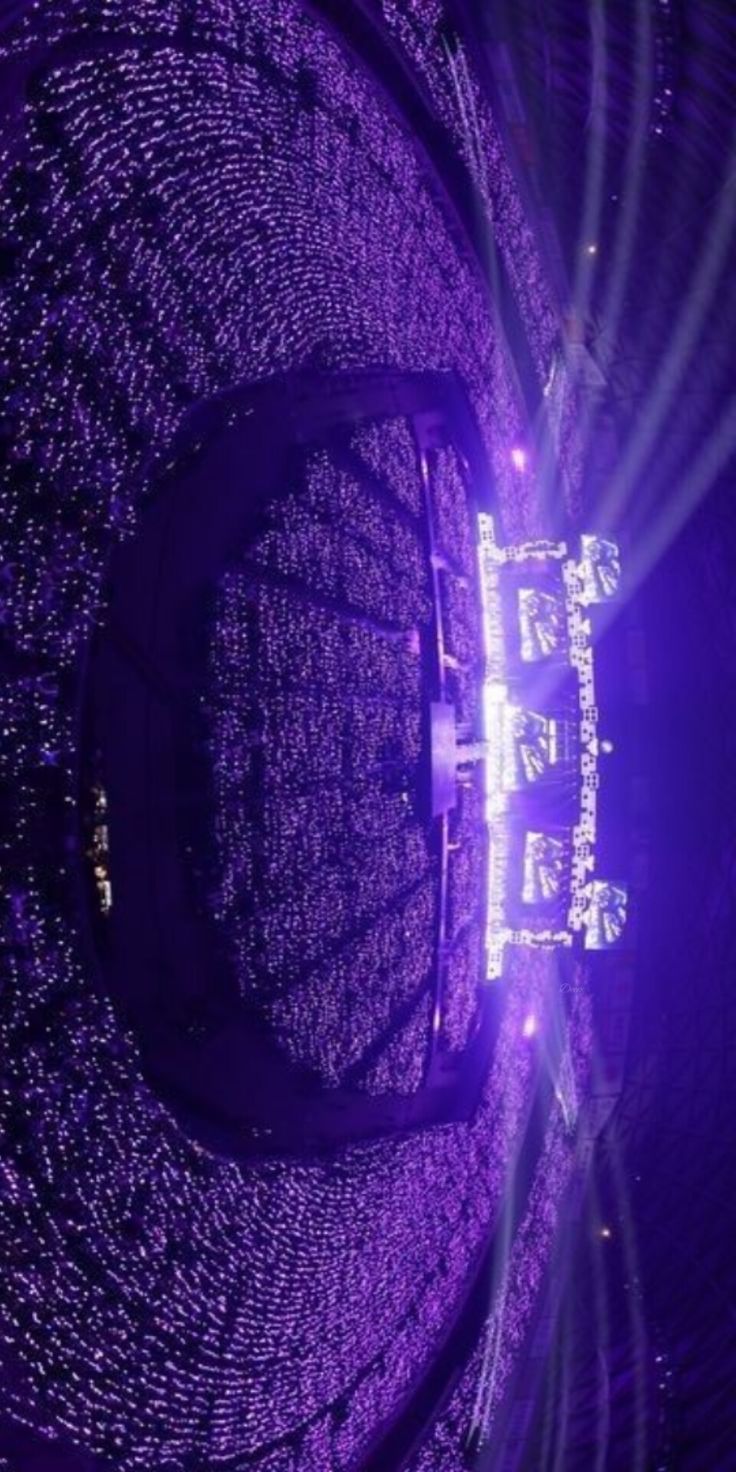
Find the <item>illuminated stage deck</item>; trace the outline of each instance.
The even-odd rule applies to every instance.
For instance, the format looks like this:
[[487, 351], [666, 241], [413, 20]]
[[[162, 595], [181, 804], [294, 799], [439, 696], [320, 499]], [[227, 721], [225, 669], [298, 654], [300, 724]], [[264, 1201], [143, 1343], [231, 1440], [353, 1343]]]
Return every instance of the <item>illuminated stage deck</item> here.
[[[484, 768], [489, 857], [486, 932], [487, 975], [490, 980], [501, 976], [506, 945], [569, 948], [579, 938], [586, 949], [605, 949], [617, 942], [625, 926], [627, 898], [626, 886], [595, 877], [600, 757], [612, 749], [600, 736], [595, 681], [593, 608], [615, 597], [620, 579], [620, 555], [614, 541], [583, 534], [577, 558], [566, 542], [536, 541], [504, 548], [497, 540], [493, 516], [479, 514], [479, 558], [486, 666], [483, 684]], [[561, 816], [561, 792], [568, 797]]]

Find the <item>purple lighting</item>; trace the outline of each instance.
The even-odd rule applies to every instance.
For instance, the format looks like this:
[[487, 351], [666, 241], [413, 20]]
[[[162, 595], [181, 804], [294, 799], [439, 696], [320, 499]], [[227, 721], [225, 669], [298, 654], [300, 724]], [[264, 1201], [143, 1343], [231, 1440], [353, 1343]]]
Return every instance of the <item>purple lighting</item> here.
[[[0, 329], [11, 367], [0, 376], [2, 620], [9, 658], [0, 696], [8, 832], [0, 836], [0, 1052], [9, 1060], [0, 1091], [0, 1258], [0, 1467], [6, 1421], [124, 1472], [353, 1472], [426, 1384], [505, 1231], [512, 1164], [530, 1191], [511, 1252], [500, 1387], [510, 1376], [547, 1262], [575, 1149], [555, 1105], [543, 1141], [533, 1133], [554, 995], [554, 959], [509, 918], [508, 810], [560, 772], [558, 723], [489, 669], [504, 644], [496, 563], [486, 588], [478, 555], [476, 514], [491, 515], [503, 549], [549, 557], [534, 478], [537, 440], [482, 255], [445, 175], [468, 148], [438, 0], [386, 0], [382, 44], [398, 77], [400, 47], [424, 80], [414, 102], [392, 97], [372, 53], [298, 0], [56, 0], [0, 27], [0, 61], [18, 94], [0, 208]], [[473, 173], [491, 214], [539, 385], [559, 335], [552, 294], [489, 108], [469, 80], [486, 157]], [[120, 588], [159, 516], [166, 531], [133, 635], [122, 625]], [[173, 1085], [175, 1049], [220, 1064], [224, 1103], [199, 1134], [199, 1076]], [[453, 756], [447, 808], [433, 807], [428, 711], [445, 711]], [[145, 714], [115, 747], [108, 709], [126, 679]], [[617, 548], [590, 544], [591, 600], [616, 584]], [[487, 950], [509, 942], [501, 986], [485, 988]], [[121, 768], [134, 798], [125, 811], [141, 849], [123, 845]], [[601, 935], [612, 938], [621, 909], [600, 895]], [[164, 625], [164, 599], [181, 585], [184, 615]], [[251, 1068], [219, 1042], [249, 1034]], [[432, 108], [437, 129], [436, 158], [419, 127]], [[289, 1100], [298, 1128], [274, 1141]], [[574, 1085], [590, 1039], [574, 1037]], [[234, 1078], [249, 1109], [228, 1113]], [[319, 1136], [319, 1109], [343, 1129]]]
[[[506, 447], [523, 418], [483, 286], [425, 178], [423, 160], [369, 78], [300, 5], [163, 5], [102, 0], [101, 6], [57, 5], [28, 23], [60, 48], [27, 105], [32, 181], [16, 170], [5, 194], [3, 240], [19, 243], [1, 301], [3, 336], [15, 368], [2, 386], [13, 447], [1, 494], [8, 553], [8, 627], [16, 658], [2, 692], [14, 850], [3, 849], [7, 954], [0, 1017], [3, 1051], [14, 1062], [0, 1101], [9, 1202], [0, 1226], [5, 1278], [0, 1312], [3, 1410], [126, 1468], [257, 1465], [322, 1472], [354, 1462], [380, 1422], [395, 1414], [451, 1316], [503, 1194], [505, 1163], [523, 1118], [532, 1074], [518, 1054], [518, 1017], [502, 1040], [476, 1121], [344, 1150], [328, 1163], [277, 1159], [241, 1168], [192, 1146], [142, 1078], [138, 1052], [102, 994], [70, 912], [67, 823], [78, 794], [78, 679], [113, 537], [135, 528], [150, 497], [147, 466], [167, 452], [187, 407], [229, 388], [317, 362], [340, 372], [378, 362], [397, 369], [456, 370], [467, 385], [510, 518], [524, 530], [535, 518], [532, 497], [512, 489]], [[432, 912], [432, 867], [407, 804], [376, 777], [324, 820], [302, 775], [305, 763], [327, 783], [345, 747], [384, 770], [420, 752], [418, 719], [398, 723], [390, 707], [413, 709], [426, 600], [409, 530], [422, 492], [398, 429], [363, 449], [404, 508], [390, 517], [315, 466], [311, 510], [282, 501], [287, 524], [264, 531], [259, 564], [298, 583], [310, 570], [312, 603], [261, 593], [252, 567], [235, 567], [224, 587], [206, 714], [218, 746], [214, 811], [220, 865], [210, 898], [242, 960], [249, 1002], [275, 1015], [293, 1054], [332, 1086], [397, 1002], [407, 1009], [400, 1040], [365, 1081], [367, 1089], [413, 1083], [431, 1015], [420, 997]], [[272, 805], [267, 857], [273, 902], [252, 922], [247, 885], [263, 855], [250, 833], [242, 794], [266, 750], [272, 787], [296, 788], [292, 802]], [[447, 1044], [464, 1046], [474, 1006], [473, 916], [452, 959]], [[438, 516], [451, 559], [473, 558], [472, 534], [456, 513], [467, 498], [452, 454], [438, 463]], [[242, 637], [264, 685], [281, 681], [281, 721], [274, 700], [260, 725], [237, 678]], [[459, 662], [470, 648], [461, 588], [447, 602]], [[335, 612], [348, 573], [365, 622], [346, 632]], [[403, 885], [408, 892], [368, 945], [377, 907]], [[395, 644], [371, 632], [370, 619], [415, 630]], [[463, 864], [454, 867], [453, 903], [468, 912]], [[320, 862], [330, 885], [310, 896], [308, 866]], [[308, 997], [294, 974], [308, 952], [314, 971]], [[340, 963], [334, 946], [352, 928], [352, 968]], [[352, 861], [342, 865], [338, 841], [352, 824]], [[272, 971], [253, 975], [259, 945]], [[336, 722], [350, 719], [350, 738], [341, 744]], [[338, 504], [352, 534], [334, 527]], [[301, 862], [304, 885], [284, 879]]]

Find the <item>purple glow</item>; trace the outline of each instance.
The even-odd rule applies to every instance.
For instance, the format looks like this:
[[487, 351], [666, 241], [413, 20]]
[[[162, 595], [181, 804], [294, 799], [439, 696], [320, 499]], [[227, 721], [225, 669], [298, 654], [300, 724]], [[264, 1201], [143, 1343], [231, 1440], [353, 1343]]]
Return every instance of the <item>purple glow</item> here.
[[[518, 1043], [528, 1009], [543, 1015], [546, 961], [518, 956], [483, 1099], [471, 1123], [343, 1151], [329, 1163], [273, 1159], [245, 1169], [192, 1146], [143, 1080], [136, 1048], [100, 992], [70, 908], [65, 821], [77, 801], [78, 673], [97, 616], [110, 544], [135, 528], [150, 493], [149, 464], [166, 453], [188, 407], [229, 387], [314, 364], [345, 371], [376, 362], [402, 370], [453, 369], [469, 387], [510, 536], [529, 534], [538, 522], [533, 488], [514, 476], [507, 443], [525, 433], [524, 414], [484, 288], [443, 213], [423, 161], [371, 83], [308, 11], [281, 0], [256, 0], [247, 7], [110, 0], [84, 7], [62, 1], [32, 12], [17, 49], [60, 43], [27, 108], [29, 176], [10, 179], [2, 237], [19, 246], [0, 310], [3, 339], [17, 369], [1, 387], [13, 446], [0, 504], [10, 549], [3, 573], [14, 666], [1, 694], [15, 852], [4, 852], [6, 968], [0, 1015], [2, 1048], [13, 1061], [0, 1103], [6, 1195], [0, 1243], [7, 1271], [0, 1314], [4, 1410], [31, 1426], [66, 1437], [126, 1470], [220, 1464], [319, 1472], [354, 1464], [380, 1423], [395, 1414], [449, 1322], [501, 1205], [534, 1085], [534, 1053]], [[355, 751], [374, 759], [393, 740], [408, 763], [422, 750], [418, 720], [402, 719], [417, 697], [419, 634], [428, 606], [411, 533], [353, 496], [349, 478], [313, 463], [306, 507], [287, 501], [288, 527], [274, 518], [257, 547], [259, 566], [313, 582], [329, 606], [348, 565], [365, 620], [392, 617], [410, 632], [402, 645], [353, 629], [347, 648], [336, 618], [302, 610], [235, 567], [221, 587], [207, 713], [213, 735], [217, 872], [210, 903], [238, 958], [244, 995], [277, 1028], [292, 1054], [334, 1085], [400, 1000], [407, 1020], [362, 1087], [412, 1087], [430, 1015], [425, 997], [409, 1006], [425, 975], [433, 905], [432, 862], [411, 815], [376, 783], [352, 803], [353, 840], [371, 860], [348, 873], [324, 853], [343, 831], [295, 788], [306, 763], [326, 782], [339, 756], [334, 723], [349, 709]], [[450, 879], [452, 904], [466, 929], [452, 956], [441, 1032], [450, 1052], [464, 1046], [474, 1014], [480, 927], [471, 912], [478, 851], [466, 834]], [[255, 930], [243, 902], [260, 861], [243, 800], [259, 738], [268, 753], [272, 801], [267, 852], [272, 899]], [[397, 422], [350, 445], [385, 478], [410, 518], [421, 496]], [[457, 456], [438, 455], [436, 516], [449, 552], [463, 565], [474, 555]], [[291, 683], [289, 740], [272, 707], [254, 732], [242, 679], [243, 641], [255, 633], [262, 682]], [[459, 665], [474, 653], [473, 599], [456, 579], [447, 593], [447, 640]], [[489, 161], [504, 202], [505, 240], [532, 248], [498, 144]], [[541, 360], [550, 324], [543, 285], [517, 270]], [[329, 868], [319, 915], [307, 885], [284, 889], [298, 839], [304, 864]], [[328, 925], [343, 939], [358, 911], [372, 942], [351, 941], [350, 966], [317, 952]], [[409, 875], [415, 887], [384, 923], [371, 910]], [[318, 512], [325, 498], [358, 528], [353, 539]], [[456, 699], [470, 710], [478, 682], [459, 668]], [[316, 968], [308, 985], [300, 979], [305, 953]], [[395, 991], [370, 984], [388, 974]]]

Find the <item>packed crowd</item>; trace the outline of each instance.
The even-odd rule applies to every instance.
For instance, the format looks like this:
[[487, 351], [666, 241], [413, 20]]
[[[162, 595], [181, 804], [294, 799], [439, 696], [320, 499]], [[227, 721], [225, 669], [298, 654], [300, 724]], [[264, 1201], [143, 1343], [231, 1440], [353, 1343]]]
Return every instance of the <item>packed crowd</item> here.
[[456, 38], [452, 42], [452, 64], [448, 64], [447, 36], [444, 0], [378, 0], [388, 25], [420, 77], [432, 104], [453, 138], [483, 200], [517, 299], [540, 379], [544, 382], [559, 338], [559, 325], [553, 294], [547, 282], [538, 244], [528, 220], [505, 151], [499, 126], [487, 96], [475, 76], [468, 55]]
[[[501, 1275], [501, 1288], [479, 1340], [468, 1355], [449, 1402], [409, 1464], [411, 1472], [468, 1472], [474, 1461], [474, 1451], [491, 1437], [503, 1399], [513, 1388], [513, 1376], [534, 1314], [555, 1243], [555, 1238], [563, 1203], [575, 1186], [575, 1171], [578, 1142], [562, 1100], [558, 1099], [547, 1123], [523, 1216]], [[584, 1094], [590, 1067], [593, 1043], [591, 1009], [589, 995], [578, 976], [566, 1029], [567, 1039], [559, 1071], [571, 1079], [576, 1093]], [[525, 1386], [520, 1399], [529, 1392]]]
[[468, 511], [468, 492], [456, 451], [448, 445], [436, 451], [432, 457], [432, 472], [431, 476], [436, 539], [439, 545], [452, 559], [458, 573], [467, 578], [473, 576], [475, 560], [475, 546], [474, 531]]
[[[469, 387], [509, 517], [522, 513], [506, 452], [523, 419], [482, 286], [425, 182], [425, 166], [369, 79], [303, 7], [286, 0], [163, 0], [52, 0], [3, 36], [0, 66], [59, 47], [29, 84], [22, 149], [4, 159], [1, 331], [11, 369], [1, 382], [4, 474], [1, 486], [3, 631], [9, 650], [2, 757], [12, 849], [3, 847], [1, 1041], [7, 1064], [0, 1094], [1, 1254], [6, 1268], [0, 1312], [0, 1410], [52, 1436], [69, 1437], [123, 1469], [227, 1465], [229, 1472], [323, 1472], [352, 1464], [380, 1421], [394, 1413], [454, 1311], [504, 1193], [506, 1164], [525, 1119], [534, 1068], [520, 1041], [520, 1012], [544, 980], [521, 963], [476, 1121], [341, 1154], [328, 1163], [275, 1161], [240, 1169], [191, 1146], [142, 1080], [136, 1048], [100, 992], [78, 922], [73, 878], [79, 685], [88, 634], [100, 612], [105, 560], [112, 538], [132, 531], [151, 477], [189, 405], [223, 388], [315, 362], [337, 369], [377, 362], [408, 368], [454, 367]], [[418, 671], [408, 641], [386, 637], [406, 617], [422, 620], [424, 592], [386, 579], [371, 536], [383, 536], [380, 520], [348, 545], [339, 525], [323, 533], [337, 561], [321, 574], [321, 609], [279, 595], [271, 572], [284, 547], [275, 524], [267, 552], [241, 585], [238, 571], [222, 593], [239, 614], [219, 621], [233, 645], [221, 655], [225, 686], [245, 652], [285, 693], [290, 649], [313, 675], [313, 694], [293, 697], [290, 747], [250, 709], [247, 689], [217, 715], [234, 771], [217, 779], [250, 784], [257, 761], [271, 763], [272, 784], [263, 791], [270, 866], [322, 867], [337, 908], [325, 902], [323, 924], [348, 943], [335, 867], [346, 835], [373, 855], [389, 893], [400, 867], [416, 881], [403, 947], [426, 900], [430, 866], [402, 799], [401, 772], [416, 756], [416, 731], [393, 724], [385, 693], [408, 711]], [[347, 826], [336, 803], [333, 828], [293, 753], [329, 779], [344, 754], [328, 744], [337, 681], [360, 680], [353, 705], [340, 693], [355, 742], [396, 785], [351, 796]], [[247, 976], [247, 903], [240, 907], [261, 859], [245, 806], [235, 806], [214, 904], [239, 920]], [[301, 883], [266, 934], [288, 1000], [306, 893]], [[295, 513], [292, 586], [305, 576], [311, 535], [306, 510]], [[351, 570], [362, 619], [335, 618]], [[355, 893], [369, 927], [377, 887], [354, 872]], [[270, 799], [286, 776], [294, 789], [288, 806]]]
[[390, 487], [397, 499], [416, 517], [421, 517], [426, 509], [422, 478], [418, 473], [416, 442], [406, 419], [383, 419], [379, 424], [368, 421], [357, 427], [351, 436], [351, 446], [362, 462]]
[[469, 683], [477, 686], [479, 682], [479, 651], [482, 647], [479, 613], [479, 596], [476, 577], [471, 573], [462, 580], [442, 572], [440, 578], [443, 621], [443, 638], [445, 649], [470, 677]]
[[210, 741], [214, 776], [217, 879], [211, 899], [216, 917], [227, 929], [242, 995], [271, 1022], [289, 1055], [336, 1085], [409, 1004], [418, 1005], [432, 984], [438, 879], [426, 825], [417, 814], [422, 708], [419, 632], [431, 616], [429, 568], [419, 517], [413, 527], [392, 506], [390, 481], [358, 482], [322, 450], [306, 457], [301, 482], [268, 509], [263, 530], [224, 581], [215, 614], [211, 656]]
[[[225, 926], [242, 995], [265, 1017], [291, 1057], [334, 1086], [353, 1076], [362, 1056], [383, 1039], [382, 1061], [367, 1070], [363, 1086], [401, 1093], [419, 1086], [428, 1043], [419, 1030], [436, 982], [439, 873], [426, 819], [417, 815], [423, 707], [420, 635], [427, 632], [432, 612], [428, 553], [432, 532], [455, 556], [458, 572], [442, 571], [438, 588], [442, 620], [455, 656], [478, 678], [481, 642], [470, 503], [457, 458], [450, 449], [434, 456], [428, 483], [429, 526], [417, 452], [408, 420], [365, 422], [351, 437], [356, 463], [348, 471], [337, 452], [311, 451], [292, 487], [265, 510], [261, 532], [224, 580], [215, 617], [211, 662], [211, 751], [214, 774], [217, 877], [211, 899], [216, 918]], [[461, 791], [453, 825], [447, 889], [448, 942], [459, 942], [443, 986], [453, 1047], [469, 1032], [481, 977], [481, 948], [462, 934], [479, 917], [485, 866], [483, 813], [477, 790]], [[417, 1041], [418, 1061], [409, 1057], [410, 1039]]]

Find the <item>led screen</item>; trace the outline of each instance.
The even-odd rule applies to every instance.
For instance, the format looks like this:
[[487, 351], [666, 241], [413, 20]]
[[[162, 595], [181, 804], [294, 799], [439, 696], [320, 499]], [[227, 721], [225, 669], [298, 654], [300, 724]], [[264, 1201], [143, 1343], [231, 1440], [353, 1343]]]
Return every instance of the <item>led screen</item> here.
[[604, 881], [593, 881], [590, 886], [590, 897], [589, 906], [586, 916], [586, 930], [585, 943], [586, 949], [599, 950], [612, 948], [620, 942], [626, 925], [628, 893], [625, 886]]
[[522, 661], [533, 662], [547, 658], [562, 648], [564, 635], [564, 612], [560, 600], [553, 595], [536, 589], [519, 589], [519, 617]]
[[612, 540], [593, 535], [586, 534], [581, 537], [581, 557], [580, 570], [583, 582], [585, 602], [590, 603], [604, 602], [614, 597], [618, 591], [621, 574], [621, 565], [618, 545]]
[[524, 850], [522, 899], [525, 904], [538, 904], [553, 900], [560, 894], [564, 871], [564, 846], [562, 841], [539, 832], [529, 832], [526, 836]]

